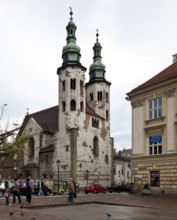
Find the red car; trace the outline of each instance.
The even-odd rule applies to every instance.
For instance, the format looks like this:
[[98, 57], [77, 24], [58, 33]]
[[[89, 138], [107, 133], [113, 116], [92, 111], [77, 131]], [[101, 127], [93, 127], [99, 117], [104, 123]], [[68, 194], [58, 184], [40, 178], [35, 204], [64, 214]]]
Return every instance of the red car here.
[[84, 189], [85, 194], [92, 193], [96, 193], [94, 194], [99, 193], [106, 193], [107, 189], [107, 188], [99, 184], [95, 184], [91, 185], [87, 185]]

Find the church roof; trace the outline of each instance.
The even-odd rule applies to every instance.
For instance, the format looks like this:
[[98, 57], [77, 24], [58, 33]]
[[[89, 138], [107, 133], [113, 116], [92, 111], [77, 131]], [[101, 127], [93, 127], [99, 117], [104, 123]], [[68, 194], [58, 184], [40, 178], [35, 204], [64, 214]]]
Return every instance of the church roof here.
[[[19, 136], [22, 134], [23, 130], [27, 124], [30, 119], [33, 118], [37, 123], [43, 130], [45, 132], [53, 134], [54, 132], [58, 130], [58, 107], [59, 107], [58, 105], [47, 109], [45, 109], [31, 114], [27, 114], [24, 119], [21, 127], [19, 131], [18, 136]], [[103, 119], [100, 115], [99, 115], [90, 107], [86, 103], [86, 114], [87, 114]]]
[[54, 133], [57, 129], [58, 131], [58, 105], [47, 109], [45, 109], [31, 114], [27, 114], [25, 117], [18, 135], [21, 135], [25, 126], [27, 125], [28, 121], [32, 118], [34, 119], [43, 130], [45, 132]]
[[176, 77], [177, 77], [177, 62], [174, 62], [173, 64], [169, 66], [165, 69], [150, 79], [144, 83], [140, 85], [131, 91], [130, 93], [136, 91], [143, 89], [148, 87], [162, 82], [168, 80], [172, 79]]

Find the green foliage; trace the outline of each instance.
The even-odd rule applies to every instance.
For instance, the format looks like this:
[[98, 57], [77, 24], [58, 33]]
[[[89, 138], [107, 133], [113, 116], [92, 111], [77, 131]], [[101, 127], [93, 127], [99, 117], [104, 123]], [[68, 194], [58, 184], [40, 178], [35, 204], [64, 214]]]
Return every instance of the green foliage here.
[[[26, 141], [29, 139], [29, 135], [25, 135], [18, 137], [16, 137], [16, 134], [12, 132], [13, 133], [6, 132], [0, 135], [0, 138], [1, 142], [0, 143], [0, 159], [5, 157], [12, 156], [22, 153], [24, 149]], [[10, 141], [9, 139], [10, 137]]]
[[147, 183], [143, 185], [143, 189], [150, 189], [149, 183]]

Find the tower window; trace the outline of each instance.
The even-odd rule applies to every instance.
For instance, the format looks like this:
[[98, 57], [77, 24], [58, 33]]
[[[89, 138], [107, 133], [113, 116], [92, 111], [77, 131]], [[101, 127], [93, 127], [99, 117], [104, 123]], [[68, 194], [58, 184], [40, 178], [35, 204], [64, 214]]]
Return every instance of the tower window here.
[[82, 101], [80, 103], [80, 111], [83, 112], [84, 105]]
[[76, 79], [71, 79], [70, 82], [70, 88], [74, 90], [76, 89]]
[[96, 137], [94, 137], [93, 142], [93, 152], [94, 156], [99, 156], [99, 149], [98, 138]]
[[62, 104], [62, 111], [65, 112], [65, 101], [63, 101]]
[[109, 160], [108, 155], [106, 153], [105, 160], [106, 164], [108, 164]]
[[99, 128], [99, 120], [98, 120], [94, 118], [92, 118], [92, 127]]
[[109, 93], [106, 93], [106, 102], [109, 103]]
[[75, 111], [76, 109], [76, 104], [75, 100], [71, 100], [70, 109], [71, 111]]
[[80, 80], [80, 95], [83, 96], [83, 81]]
[[66, 80], [62, 81], [62, 86], [64, 92], [65, 90], [65, 81]]
[[90, 101], [93, 101], [93, 93], [90, 93]]
[[98, 101], [102, 101], [102, 92], [98, 92], [97, 95], [97, 97]]
[[106, 110], [106, 121], [109, 121], [109, 112], [110, 111]]

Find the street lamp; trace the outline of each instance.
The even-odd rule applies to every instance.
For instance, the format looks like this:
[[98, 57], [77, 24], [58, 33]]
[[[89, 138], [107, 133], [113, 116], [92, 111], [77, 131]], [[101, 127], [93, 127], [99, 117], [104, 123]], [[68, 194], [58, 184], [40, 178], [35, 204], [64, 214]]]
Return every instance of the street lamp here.
[[87, 184], [88, 186], [88, 182], [89, 172], [90, 171], [86, 170], [86, 176]]
[[60, 162], [59, 158], [56, 162], [58, 167], [58, 196], [59, 194], [59, 168], [61, 160]]

